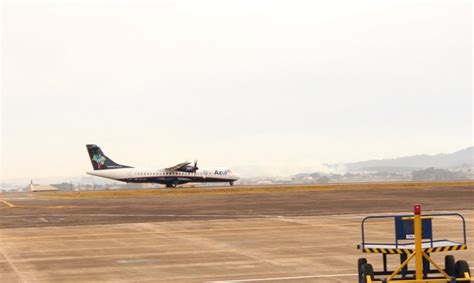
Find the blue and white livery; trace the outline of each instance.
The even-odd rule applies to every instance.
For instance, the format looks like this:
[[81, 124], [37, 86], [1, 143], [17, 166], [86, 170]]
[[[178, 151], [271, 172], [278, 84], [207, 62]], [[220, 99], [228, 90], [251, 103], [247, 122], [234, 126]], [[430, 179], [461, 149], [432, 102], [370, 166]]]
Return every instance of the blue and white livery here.
[[136, 168], [116, 163], [106, 156], [98, 146], [93, 144], [86, 145], [94, 171], [86, 172], [90, 175], [131, 183], [154, 183], [163, 184], [167, 187], [175, 187], [178, 185], [192, 182], [197, 183], [226, 182], [233, 186], [234, 182], [240, 179], [240, 176], [227, 168], [206, 169], [202, 170], [197, 167], [197, 162], [192, 163], [186, 162], [168, 168], [158, 169]]

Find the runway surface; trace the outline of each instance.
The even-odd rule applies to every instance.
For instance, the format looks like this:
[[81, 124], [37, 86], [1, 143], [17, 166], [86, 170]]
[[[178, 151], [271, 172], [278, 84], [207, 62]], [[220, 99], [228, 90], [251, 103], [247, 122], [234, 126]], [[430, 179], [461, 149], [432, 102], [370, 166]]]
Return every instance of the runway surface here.
[[[422, 203], [424, 211], [451, 211], [460, 212], [467, 217], [468, 239], [474, 235], [474, 186], [470, 183], [455, 186], [451, 184], [412, 188], [363, 188], [297, 189], [281, 191], [264, 190], [223, 193], [216, 188], [201, 194], [178, 193], [119, 197], [104, 195], [82, 197], [64, 196], [49, 193], [33, 194], [0, 194], [0, 277], [2, 282], [132, 282], [306, 282], [356, 282], [356, 260], [362, 255], [355, 247], [360, 241], [360, 222], [365, 216], [383, 213], [410, 213], [413, 203]], [[435, 224], [435, 236], [460, 239], [460, 223], [449, 218]], [[393, 239], [393, 223], [381, 222], [374, 226], [372, 237], [379, 239]], [[472, 251], [453, 252], [457, 258], [467, 259], [472, 267], [474, 258]], [[380, 256], [370, 255], [368, 259], [380, 268]], [[435, 256], [441, 263], [443, 254]]]
[[262, 189], [250, 190], [246, 187], [242, 188], [210, 188], [198, 189], [200, 193], [189, 193], [177, 190], [168, 192], [148, 190], [146, 195], [139, 195], [144, 191], [110, 192], [99, 192], [88, 194], [61, 194], [47, 193], [9, 194], [0, 197], [0, 228], [31, 227], [67, 225], [109, 224], [114, 223], [225, 219], [284, 216], [311, 216], [356, 213], [365, 213], [399, 211], [410, 207], [417, 202], [422, 203], [425, 211], [446, 210], [461, 210], [473, 208], [474, 198], [474, 186], [472, 182], [454, 186], [450, 185], [418, 186], [406, 188], [384, 184], [379, 188], [364, 189], [364, 185], [325, 187], [291, 187], [286, 190], [276, 190], [272, 187]]

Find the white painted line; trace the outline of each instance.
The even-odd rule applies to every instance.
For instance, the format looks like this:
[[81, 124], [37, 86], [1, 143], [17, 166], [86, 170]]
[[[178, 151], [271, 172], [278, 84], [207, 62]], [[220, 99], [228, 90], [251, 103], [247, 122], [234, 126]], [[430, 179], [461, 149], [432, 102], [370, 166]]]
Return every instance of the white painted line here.
[[301, 276], [289, 277], [282, 277], [266, 278], [246, 279], [224, 280], [226, 281], [211, 281], [211, 283], [227, 283], [246, 282], [250, 282], [267, 281], [288, 280], [302, 279], [311, 278], [322, 278], [343, 277], [350, 277], [359, 275], [356, 273], [350, 273], [352, 274], [336, 274], [316, 275]]
[[98, 217], [187, 217], [194, 218], [198, 217], [207, 218], [213, 218], [218, 217], [234, 219], [235, 218], [275, 218], [271, 215], [227, 215], [205, 214], [105, 214], [99, 213], [97, 214], [37, 214], [15, 215], [0, 215], [0, 218], [17, 218], [38, 216], [55, 217], [77, 216]]
[[16, 276], [19, 280], [19, 282], [27, 282], [29, 281], [25, 278], [24, 274], [22, 274], [15, 264], [11, 259], [7, 251], [7, 250], [2, 248], [3, 244], [3, 241], [1, 241], [2, 245], [0, 245], [0, 254], [2, 254], [6, 262], [11, 268]]
[[138, 263], [150, 263], [159, 262], [159, 259], [132, 259], [128, 260], [117, 260], [116, 262], [121, 264]]

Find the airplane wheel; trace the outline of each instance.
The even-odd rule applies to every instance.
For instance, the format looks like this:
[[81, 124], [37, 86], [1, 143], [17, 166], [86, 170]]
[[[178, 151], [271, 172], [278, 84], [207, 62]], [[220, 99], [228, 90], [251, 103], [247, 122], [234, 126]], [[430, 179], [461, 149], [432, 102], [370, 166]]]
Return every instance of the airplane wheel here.
[[361, 269], [362, 265], [366, 264], [367, 263], [367, 259], [365, 258], [359, 258], [357, 263], [358, 269], [358, 282], [360, 283], [364, 282], [363, 280], [362, 271]]
[[[465, 273], [468, 273], [470, 278], [470, 269], [468, 263], [464, 260], [458, 260], [455, 266], [456, 272], [456, 278], [465, 278]], [[468, 281], [456, 281], [459, 282], [471, 282], [470, 280]]]
[[231, 181], [229, 182], [230, 186], [233, 186], [235, 184], [233, 183], [235, 182]]
[[370, 279], [373, 280], [374, 280], [374, 273], [372, 265], [366, 263], [361, 266], [362, 283], [367, 283], [367, 276], [370, 276]]
[[455, 276], [455, 259], [453, 255], [446, 255], [445, 258], [445, 272], [450, 276]]

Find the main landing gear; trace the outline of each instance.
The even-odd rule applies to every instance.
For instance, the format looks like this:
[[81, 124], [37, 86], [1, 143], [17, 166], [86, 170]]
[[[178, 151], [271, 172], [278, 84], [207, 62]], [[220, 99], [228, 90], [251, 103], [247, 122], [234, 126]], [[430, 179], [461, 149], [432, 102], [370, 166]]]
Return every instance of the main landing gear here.
[[167, 183], [166, 185], [166, 188], [176, 188], [177, 187], [177, 183], [173, 183], [175, 182], [171, 183]]
[[230, 186], [233, 186], [234, 185], [234, 181], [229, 181]]

